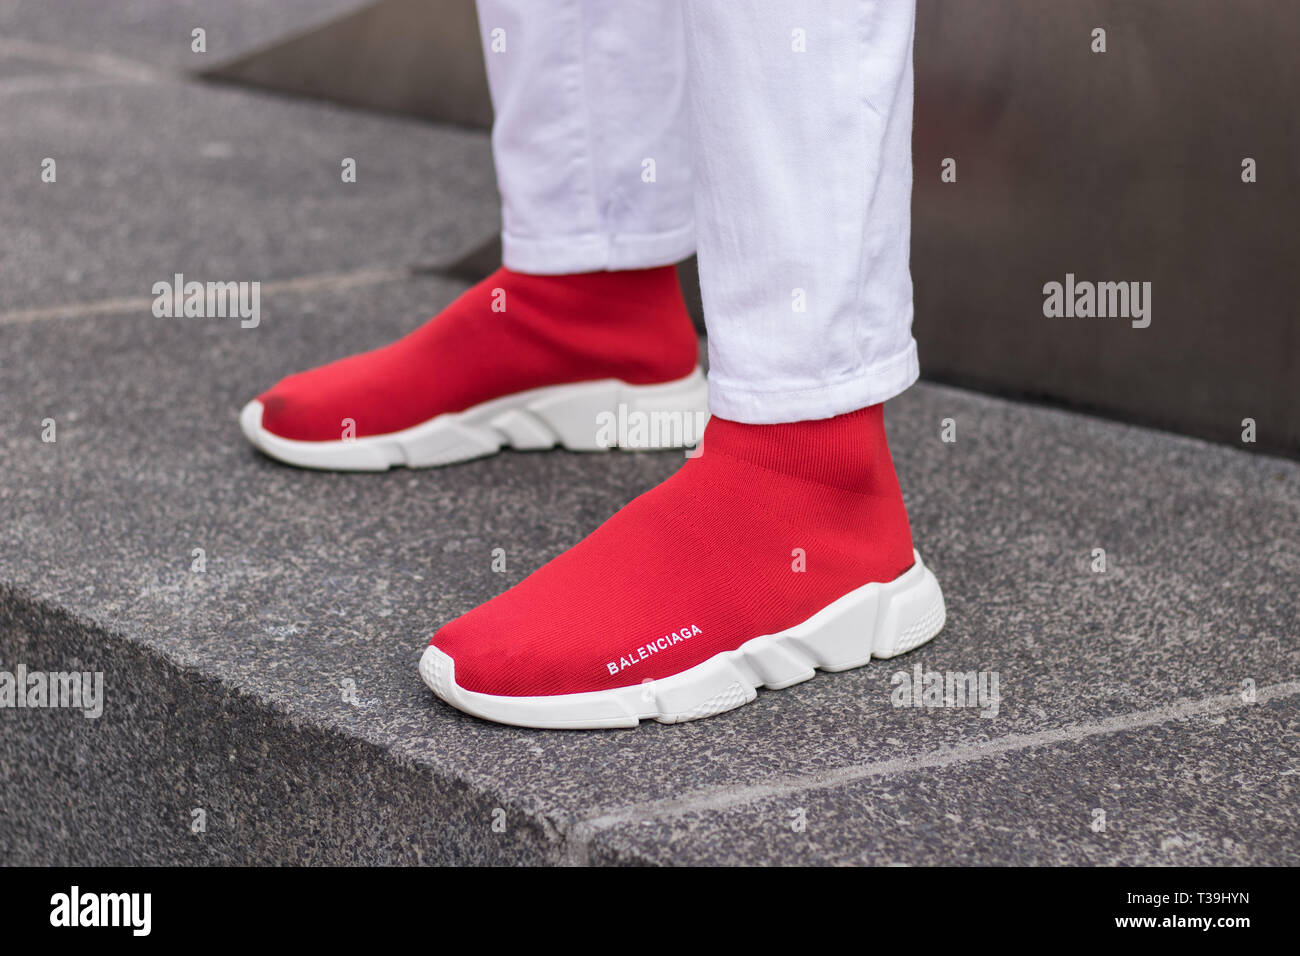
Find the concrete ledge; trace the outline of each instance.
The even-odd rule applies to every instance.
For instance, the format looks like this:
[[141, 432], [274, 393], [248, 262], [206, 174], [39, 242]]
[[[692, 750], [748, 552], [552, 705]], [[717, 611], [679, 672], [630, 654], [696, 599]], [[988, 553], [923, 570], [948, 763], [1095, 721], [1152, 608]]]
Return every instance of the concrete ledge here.
[[[102, 669], [110, 703], [99, 720], [66, 710], [21, 710], [4, 712], [0, 767], [5, 793], [0, 810], [0, 855], [8, 865], [335, 865], [548, 863], [559, 856], [558, 839], [546, 822], [521, 806], [407, 760], [325, 724], [313, 725], [285, 709], [200, 670], [181, 666], [136, 641], [5, 587], [0, 590], [0, 623], [4, 662], [23, 661], [29, 670]], [[512, 825], [496, 834], [486, 824], [499, 806]], [[193, 831], [202, 811], [202, 833]]]
[[[933, 644], [911, 656], [813, 680], [706, 722], [594, 734], [524, 731], [477, 722], [436, 702], [414, 669], [427, 635], [441, 623], [505, 589], [680, 465], [676, 454], [510, 454], [443, 470], [341, 476], [288, 469], [257, 456], [237, 435], [239, 401], [283, 372], [391, 339], [462, 288], [436, 279], [400, 278], [363, 288], [315, 288], [273, 296], [258, 330], [190, 325], [139, 315], [35, 321], [5, 329], [11, 349], [40, 360], [0, 368], [0, 391], [11, 398], [0, 441], [9, 476], [0, 488], [0, 669], [104, 670], [107, 702], [97, 721], [66, 711], [0, 711], [0, 848], [11, 862], [938, 862], [957, 847], [974, 862], [1296, 862], [1300, 830], [1294, 815], [1294, 684], [1300, 671], [1296, 594], [1300, 568], [1300, 465], [1186, 439], [922, 384], [888, 406], [888, 421], [920, 548], [946, 588], [951, 623]], [[940, 671], [998, 670], [1002, 684], [999, 712], [893, 707], [891, 674], [917, 666]], [[1218, 707], [1249, 681], [1262, 692], [1255, 706]], [[1095, 808], [1125, 821], [1101, 836], [1086, 829]], [[49, 414], [61, 423], [56, 444], [40, 442], [40, 421]], [[508, 572], [492, 573], [491, 550], [506, 548]], [[206, 834], [189, 832], [193, 809], [207, 811]], [[1107, 571], [1091, 571], [1093, 548], [1107, 549]], [[191, 571], [192, 548], [205, 548], [206, 571]], [[940, 440], [943, 419], [956, 422], [956, 443]], [[806, 830], [789, 829], [796, 809], [806, 810]]]
[[[0, 859], [10, 863], [497, 862], [525, 863], [872, 862], [1300, 863], [1294, 687], [1300, 675], [1300, 463], [927, 384], [890, 403], [886, 414], [918, 546], [944, 586], [951, 618], [943, 635], [916, 655], [810, 681], [706, 722], [599, 734], [535, 733], [481, 723], [438, 704], [415, 673], [419, 654], [434, 628], [512, 585], [681, 465], [677, 454], [510, 454], [437, 471], [341, 476], [292, 470], [260, 458], [238, 435], [240, 405], [284, 374], [391, 341], [452, 300], [465, 283], [407, 274], [405, 263], [440, 256], [490, 231], [495, 212], [484, 136], [174, 81], [66, 84], [84, 73], [76, 57], [30, 63], [0, 49], [7, 76], [0, 116], [17, 153], [41, 157], [62, 143], [59, 186], [10, 182], [4, 197], [21, 227], [0, 232], [0, 337], [0, 669], [103, 671], [106, 709], [97, 720], [64, 710], [0, 709]], [[261, 324], [154, 318], [147, 290], [177, 270], [201, 279], [265, 279]], [[916, 667], [1000, 673], [999, 710], [894, 707], [892, 674]], [[354, 190], [338, 183], [338, 158], [378, 142]], [[156, 138], [159, 115], [183, 135]], [[57, 441], [41, 441], [46, 418], [57, 422]], [[504, 574], [491, 569], [496, 547], [508, 555]], [[194, 809], [205, 810], [205, 832], [191, 832]], [[1258, 701], [1225, 704], [1253, 686]], [[1112, 825], [1090, 829], [1099, 808]]]

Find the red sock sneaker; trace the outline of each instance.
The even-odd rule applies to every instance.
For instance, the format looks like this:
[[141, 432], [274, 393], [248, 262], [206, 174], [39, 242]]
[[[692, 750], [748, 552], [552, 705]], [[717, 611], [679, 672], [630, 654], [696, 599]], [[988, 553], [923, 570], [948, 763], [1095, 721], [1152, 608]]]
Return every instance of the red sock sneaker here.
[[[704, 416], [707, 390], [698, 365], [698, 342], [672, 266], [652, 269], [553, 276], [526, 275], [502, 268], [469, 290], [421, 327], [395, 343], [286, 378], [243, 408], [240, 425], [251, 442], [268, 455], [299, 466], [348, 470], [383, 470], [393, 465], [424, 466], [445, 464], [490, 454], [504, 447], [595, 450], [616, 444], [620, 429], [600, 426], [623, 407], [642, 413]], [[691, 444], [689, 430], [663, 429], [665, 441]]]
[[905, 652], [936, 635], [944, 621], [944, 603], [937, 582], [912, 548], [908, 520], [885, 437], [881, 405], [829, 419], [777, 425], [750, 425], [712, 418], [700, 454], [661, 485], [632, 501], [587, 538], [505, 593], [439, 629], [421, 660], [421, 675], [438, 696], [459, 709], [488, 719], [530, 727], [573, 728], [632, 726], [645, 717], [671, 723], [709, 716], [754, 700], [757, 687], [783, 688], [812, 677], [816, 669], [841, 670]]

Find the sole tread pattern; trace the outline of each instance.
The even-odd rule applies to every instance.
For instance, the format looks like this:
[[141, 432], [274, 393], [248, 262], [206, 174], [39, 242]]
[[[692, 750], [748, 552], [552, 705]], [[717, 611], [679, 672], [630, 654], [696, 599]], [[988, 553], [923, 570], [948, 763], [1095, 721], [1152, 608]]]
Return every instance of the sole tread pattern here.
[[754, 700], [760, 687], [777, 690], [811, 679], [817, 670], [838, 671], [864, 665], [872, 658], [889, 658], [910, 651], [934, 637], [947, 621], [944, 602], [937, 580], [916, 554], [914, 566], [893, 582], [867, 584], [839, 598], [801, 624], [781, 633], [756, 637], [670, 677], [622, 688], [545, 697], [507, 697], [468, 691], [455, 683], [453, 659], [433, 645], [426, 649], [419, 668], [426, 684], [445, 702], [465, 712], [497, 722], [537, 728], [576, 729], [631, 727], [646, 719], [677, 723], [714, 716]]
[[690, 428], [680, 431], [686, 441], [656, 444], [654, 448], [686, 447], [699, 438], [695, 417], [707, 417], [707, 384], [702, 371], [698, 369], [677, 382], [637, 386], [610, 379], [545, 387], [502, 397], [460, 412], [444, 414], [402, 431], [335, 441], [304, 441], [284, 438], [262, 427], [263, 405], [254, 399], [240, 411], [241, 430], [253, 445], [268, 456], [300, 467], [346, 471], [383, 471], [395, 466], [415, 468], [442, 466], [488, 456], [508, 447], [520, 450], [542, 450], [558, 446], [575, 451], [604, 451], [621, 445], [601, 443], [600, 416], [625, 414], [691, 416]]

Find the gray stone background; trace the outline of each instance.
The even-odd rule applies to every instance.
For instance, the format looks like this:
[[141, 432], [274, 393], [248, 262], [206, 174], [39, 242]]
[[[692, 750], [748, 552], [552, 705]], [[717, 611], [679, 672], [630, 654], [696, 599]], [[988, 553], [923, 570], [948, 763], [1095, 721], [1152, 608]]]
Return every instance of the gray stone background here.
[[[1300, 470], [1296, 462], [1077, 414], [924, 383], [888, 405], [888, 425], [918, 544], [946, 590], [950, 623], [934, 642], [906, 657], [816, 679], [708, 721], [606, 733], [532, 732], [479, 722], [437, 703], [415, 673], [420, 652], [435, 627], [510, 586], [680, 465], [677, 454], [509, 454], [448, 469], [375, 475], [311, 474], [260, 459], [237, 432], [241, 403], [285, 373], [392, 340], [457, 296], [465, 282], [407, 268], [454, 256], [491, 236], [499, 213], [485, 133], [194, 81], [188, 73], [349, 8], [320, 2], [0, 1], [0, 669], [103, 670], [108, 701], [97, 721], [67, 711], [0, 710], [0, 861], [7, 863], [850, 863], [1297, 864]], [[262, 325], [154, 319], [150, 286], [175, 273], [263, 282]], [[937, 671], [997, 670], [1000, 710], [892, 707], [891, 675], [918, 665]], [[208, 29], [208, 59], [188, 51], [194, 25]], [[339, 183], [340, 157], [358, 158], [359, 182]], [[39, 181], [45, 156], [58, 159], [58, 184]], [[508, 573], [491, 572], [492, 548], [506, 548]], [[207, 572], [190, 572], [192, 548], [205, 548]], [[44, 418], [58, 421], [58, 442], [40, 441]], [[957, 442], [939, 440], [943, 418], [957, 421]], [[1094, 547], [1107, 551], [1106, 572], [1090, 570]], [[194, 809], [206, 811], [206, 832], [191, 832]]]

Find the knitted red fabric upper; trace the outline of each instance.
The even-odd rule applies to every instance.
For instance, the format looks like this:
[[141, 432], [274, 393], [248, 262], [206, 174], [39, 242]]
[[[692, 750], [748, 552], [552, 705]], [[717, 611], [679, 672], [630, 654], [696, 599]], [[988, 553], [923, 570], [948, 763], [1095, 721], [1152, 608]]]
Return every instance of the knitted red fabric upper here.
[[310, 441], [338, 441], [344, 419], [354, 420], [356, 437], [400, 431], [446, 412], [460, 411], [492, 399], [543, 386], [611, 378], [638, 385], [666, 382], [688, 376], [698, 362], [698, 342], [672, 266], [652, 269], [553, 276], [525, 275], [502, 268], [467, 291], [422, 327], [388, 346], [287, 377], [259, 397], [264, 407], [262, 426], [280, 437]]
[[793, 627], [848, 592], [868, 583], [891, 581], [914, 564], [910, 529], [885, 437], [881, 405], [829, 419], [777, 425], [750, 425], [712, 418], [705, 432], [702, 451], [666, 482], [632, 501], [585, 540], [547, 564], [506, 593], [444, 626], [430, 642], [454, 659], [456, 683], [466, 690], [506, 696], [553, 695], [610, 689], [671, 676], [755, 637]]

